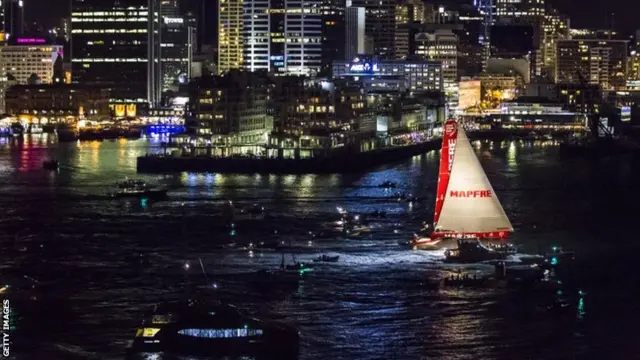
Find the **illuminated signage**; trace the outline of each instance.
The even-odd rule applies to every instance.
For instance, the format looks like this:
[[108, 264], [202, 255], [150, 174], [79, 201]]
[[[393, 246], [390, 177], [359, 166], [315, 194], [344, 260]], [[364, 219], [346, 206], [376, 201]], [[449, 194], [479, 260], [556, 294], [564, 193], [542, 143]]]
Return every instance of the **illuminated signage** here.
[[183, 24], [184, 20], [181, 18], [176, 18], [164, 17], [164, 20], [165, 24]]
[[631, 120], [631, 108], [629, 107], [623, 107], [620, 109], [621, 121], [623, 122], [627, 122]]
[[46, 43], [46, 39], [40, 38], [18, 38], [17, 41], [17, 43], [24, 44], [42, 44]]
[[371, 73], [380, 71], [379, 64], [377, 63], [352, 63], [350, 67], [350, 71], [353, 72], [360, 72]]

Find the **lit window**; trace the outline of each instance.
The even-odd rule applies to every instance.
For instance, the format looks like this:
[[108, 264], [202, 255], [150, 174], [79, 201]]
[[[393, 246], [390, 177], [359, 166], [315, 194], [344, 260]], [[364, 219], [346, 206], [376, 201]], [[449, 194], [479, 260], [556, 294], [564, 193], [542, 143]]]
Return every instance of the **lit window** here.
[[230, 338], [249, 337], [253, 337], [262, 335], [263, 331], [259, 329], [252, 329], [242, 328], [240, 329], [183, 329], [178, 331], [178, 334], [187, 336], [205, 338]]

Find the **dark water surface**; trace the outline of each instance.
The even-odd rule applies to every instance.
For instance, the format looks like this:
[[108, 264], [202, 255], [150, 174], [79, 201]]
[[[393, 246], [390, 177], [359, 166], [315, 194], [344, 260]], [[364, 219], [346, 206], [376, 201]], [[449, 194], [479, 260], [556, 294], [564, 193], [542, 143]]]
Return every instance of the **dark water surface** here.
[[[20, 359], [121, 359], [144, 310], [156, 302], [182, 298], [197, 292], [234, 302], [250, 312], [295, 324], [301, 330], [303, 359], [640, 359], [640, 338], [636, 330], [640, 320], [638, 254], [640, 239], [637, 232], [640, 164], [631, 160], [561, 160], [553, 144], [524, 142], [476, 143], [482, 163], [516, 230], [512, 240], [530, 253], [553, 244], [577, 250], [577, 273], [586, 295], [581, 312], [560, 316], [541, 310], [542, 304], [535, 297], [492, 290], [427, 290], [420, 282], [453, 267], [441, 264], [441, 254], [406, 250], [398, 246], [396, 241], [410, 237], [431, 214], [439, 155], [435, 152], [360, 175], [302, 176], [182, 174], [163, 176], [136, 176], [134, 159], [158, 145], [145, 140], [60, 144], [44, 135], [20, 140], [0, 139], [1, 281], [25, 287], [37, 280], [36, 301], [19, 291], [9, 293], [13, 311], [12, 355]], [[221, 250], [219, 245], [234, 240], [249, 242], [268, 238], [275, 227], [281, 240], [293, 242], [297, 259], [310, 260], [321, 251], [341, 255], [339, 264], [317, 267], [294, 294], [260, 294], [237, 282], [222, 282], [214, 292], [201, 274], [199, 259], [212, 274], [243, 272], [280, 265], [280, 255], [271, 251]], [[330, 226], [338, 205], [356, 213], [384, 209], [390, 215], [374, 223], [372, 235], [360, 240], [337, 239], [311, 241], [308, 231]], [[162, 202], [114, 201], [104, 195], [126, 176], [144, 178], [170, 187], [170, 200]], [[238, 222], [235, 237], [224, 226], [220, 206], [226, 198], [248, 205], [258, 201], [268, 209], [269, 220]], [[389, 192], [374, 186], [386, 180], [398, 182], [402, 190], [428, 199], [413, 206], [387, 199]], [[41, 170], [43, 160], [58, 158], [62, 167], [58, 174]], [[469, 270], [492, 271], [480, 265]], [[394, 232], [393, 223], [405, 226]]]

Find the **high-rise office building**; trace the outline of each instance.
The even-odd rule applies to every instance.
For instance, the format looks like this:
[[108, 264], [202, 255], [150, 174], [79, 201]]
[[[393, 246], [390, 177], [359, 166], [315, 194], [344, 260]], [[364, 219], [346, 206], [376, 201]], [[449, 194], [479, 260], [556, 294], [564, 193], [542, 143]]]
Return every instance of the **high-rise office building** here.
[[13, 38], [23, 37], [25, 24], [24, 15], [24, 0], [5, 0], [0, 2], [0, 20], [2, 23], [2, 30], [3, 34], [1, 37], [0, 41], [7, 41]]
[[322, 46], [322, 29], [321, 0], [245, 0], [244, 4], [243, 27], [243, 54], [244, 68], [250, 71], [263, 70], [279, 74], [310, 75], [316, 74], [321, 70]]
[[557, 55], [556, 72], [559, 83], [580, 83], [584, 81], [588, 83], [601, 85], [605, 89], [623, 89], [626, 85], [627, 63], [627, 56], [628, 40], [577, 39], [571, 40], [558, 40], [557, 45]]
[[543, 41], [542, 55], [543, 59], [543, 74], [554, 81], [557, 81], [557, 77], [555, 72], [556, 68], [557, 52], [557, 42], [560, 40], [569, 39], [569, 19], [563, 15], [559, 14], [557, 10], [553, 9], [548, 11], [545, 17], [543, 25], [543, 32], [544, 36]]
[[153, 78], [147, 75], [153, 72], [157, 64], [153, 56], [156, 49], [149, 53], [149, 33], [158, 30], [157, 22], [150, 22], [148, 0], [94, 0], [90, 2], [82, 0], [72, 0], [72, 37], [71, 41], [72, 57], [72, 76], [74, 82], [101, 84], [120, 87], [115, 93], [121, 101], [142, 103], [154, 100], [148, 91], [148, 82]]
[[72, 74], [74, 82], [103, 84], [116, 87], [120, 90], [113, 92], [124, 102], [148, 103], [154, 106], [161, 104], [162, 93], [181, 81], [185, 82], [188, 78], [191, 65], [195, 20], [180, 15], [178, 0], [94, 0], [90, 2], [79, 0], [72, 0], [72, 37], [71, 41], [72, 57]]
[[366, 53], [365, 44], [366, 37], [365, 32], [365, 26], [366, 22], [365, 17], [365, 8], [348, 6], [345, 10], [345, 59], [352, 59], [357, 55]]
[[233, 69], [240, 69], [243, 65], [243, 38], [244, 24], [243, 19], [244, 5], [243, 0], [218, 0], [218, 73], [223, 74]]
[[[365, 8], [366, 14], [366, 35], [372, 39], [373, 43], [373, 54], [382, 59], [392, 59], [405, 57], [405, 53], [398, 54], [396, 46], [398, 27], [396, 16], [396, 2], [392, 0], [352, 0], [352, 6]], [[399, 37], [400, 40], [404, 42], [404, 37]]]
[[178, 0], [162, 0], [160, 4], [160, 15], [161, 19], [160, 32], [160, 89], [161, 93], [171, 90], [177, 90], [178, 85], [187, 83], [191, 76], [191, 67], [193, 56], [197, 46], [196, 41], [196, 20], [189, 16], [185, 16], [180, 12]]
[[345, 59], [345, 35], [348, 36], [348, 31], [346, 28], [346, 7], [351, 1], [339, 0], [322, 0], [321, 10], [322, 20], [322, 61], [321, 66], [323, 74], [331, 74], [331, 69], [332, 61], [337, 60]]

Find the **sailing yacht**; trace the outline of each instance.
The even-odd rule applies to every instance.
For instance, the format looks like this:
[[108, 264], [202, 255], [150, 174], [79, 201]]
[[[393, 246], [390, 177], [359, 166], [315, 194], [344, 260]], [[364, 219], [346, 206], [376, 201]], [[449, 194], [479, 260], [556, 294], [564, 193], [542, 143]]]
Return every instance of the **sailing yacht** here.
[[433, 230], [429, 236], [416, 236], [407, 243], [413, 248], [428, 249], [433, 250], [451, 248], [461, 239], [476, 239], [484, 241], [497, 240], [504, 240], [509, 233], [513, 232], [513, 228], [482, 167], [472, 147], [464, 129], [455, 120], [449, 119], [444, 125], [444, 133], [442, 143], [434, 216], [434, 223]]

